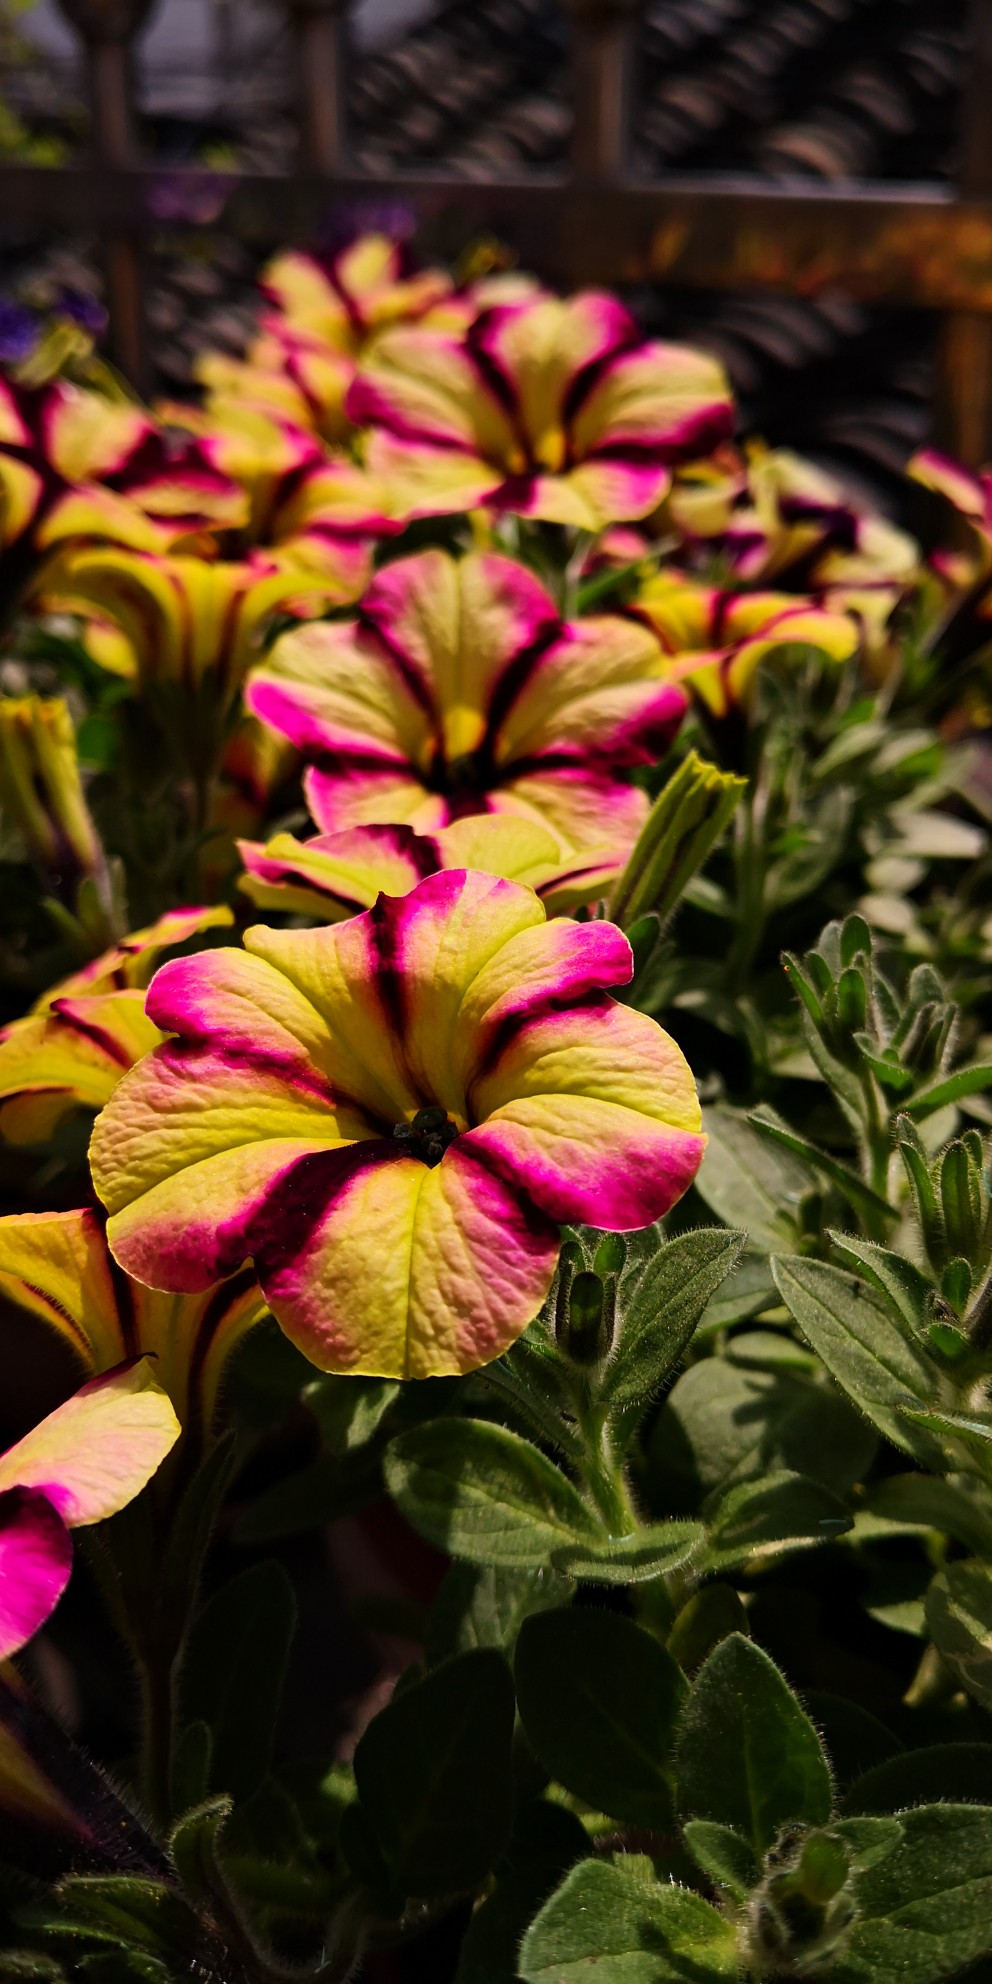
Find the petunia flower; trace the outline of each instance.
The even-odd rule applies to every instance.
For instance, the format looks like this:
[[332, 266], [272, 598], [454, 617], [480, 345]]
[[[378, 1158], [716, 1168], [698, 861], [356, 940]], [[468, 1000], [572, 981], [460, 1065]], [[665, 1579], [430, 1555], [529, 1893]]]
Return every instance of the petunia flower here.
[[642, 581], [632, 609], [647, 621], [666, 653], [671, 678], [689, 687], [715, 717], [724, 717], [732, 707], [748, 707], [752, 701], [758, 668], [768, 655], [788, 644], [809, 647], [840, 663], [850, 658], [857, 650], [862, 635], [857, 618], [850, 613], [827, 611], [814, 600], [776, 592], [727, 592], [705, 585], [669, 568]]
[[99, 1110], [126, 1069], [161, 1041], [160, 1031], [144, 1013], [144, 990], [163, 950], [176, 946], [206, 929], [231, 923], [231, 911], [221, 907], [172, 910], [147, 929], [132, 934], [45, 993], [28, 1015], [0, 1029], [0, 1135], [15, 1145], [46, 1143], [63, 1116], [77, 1108]]
[[319, 581], [319, 609], [354, 603], [370, 580], [375, 539], [399, 529], [388, 514], [386, 493], [362, 467], [341, 454], [329, 459], [321, 442], [275, 410], [235, 401], [209, 409], [176, 410], [175, 418], [189, 426], [210, 466], [243, 494], [243, 505], [236, 528], [216, 528], [204, 534], [204, 555], [239, 560], [256, 553], [258, 570], [297, 568]]
[[590, 290], [565, 301], [545, 295], [485, 311], [461, 338], [423, 327], [403, 327], [380, 335], [362, 362], [345, 406], [354, 423], [372, 428], [366, 451], [367, 464], [390, 488], [396, 514], [424, 516], [485, 506], [595, 531], [608, 522], [642, 517], [655, 509], [669, 486], [671, 464], [705, 454], [732, 430], [733, 408], [726, 378], [716, 361], [687, 347], [640, 341], [633, 318], [614, 297]]
[[243, 954], [227, 950], [164, 966], [148, 991], [149, 1016], [175, 1036], [130, 1072], [98, 1120], [90, 1149], [94, 1182], [111, 1215], [107, 1236], [116, 1259], [136, 1278], [192, 1294], [253, 1260], [260, 1285], [282, 1330], [323, 1370], [416, 1378], [468, 1370], [499, 1356], [536, 1315], [551, 1283], [563, 1220], [591, 1221], [611, 1231], [641, 1227], [660, 1217], [687, 1190], [704, 1153], [698, 1098], [681, 1051], [656, 1023], [608, 996], [633, 975], [630, 945], [606, 922], [548, 921], [532, 890], [473, 871], [447, 871], [343, 923], [311, 931], [248, 930]]
[[245, 869], [238, 886], [259, 907], [306, 915], [328, 922], [341, 920], [374, 905], [380, 893], [402, 896], [428, 875], [444, 869], [473, 868], [532, 887], [552, 916], [605, 897], [624, 865], [624, 851], [605, 847], [562, 861], [556, 836], [536, 822], [504, 816], [474, 816], [457, 821], [431, 835], [418, 835], [408, 826], [373, 825], [300, 841], [288, 833], [279, 833], [265, 845], [240, 840], [238, 846]]
[[693, 463], [679, 471], [661, 521], [663, 529], [674, 525], [683, 537], [685, 553], [717, 561], [745, 583], [775, 584], [782, 590], [822, 593], [841, 586], [850, 591], [884, 587], [895, 600], [915, 579], [919, 570], [919, 549], [912, 538], [857, 501], [834, 477], [794, 453], [753, 443], [743, 456], [727, 448], [708, 462]]
[[225, 716], [258, 649], [265, 622], [299, 587], [299, 575], [245, 562], [210, 562], [190, 556], [152, 556], [107, 546], [66, 551], [49, 580], [50, 592], [67, 607], [82, 612], [92, 607], [100, 619], [88, 632], [87, 645], [96, 659], [115, 672], [133, 674], [145, 691], [163, 692], [183, 713], [184, 723], [192, 709], [195, 728], [187, 739], [191, 748], [204, 737], [206, 710]]
[[154, 1380], [148, 1359], [143, 1358], [88, 1383], [0, 1458], [0, 1662], [19, 1651], [50, 1617], [68, 1582], [72, 1563], [71, 1529], [99, 1522], [121, 1510], [141, 1491], [178, 1439], [181, 1429], [169, 1399]]
[[38, 389], [17, 388], [0, 380], [0, 551], [4, 552], [5, 585], [29, 573], [32, 562], [66, 540], [106, 540], [140, 550], [163, 552], [206, 520], [230, 519], [239, 500], [238, 491], [212, 469], [194, 445], [172, 446], [146, 410], [60, 379]]
[[214, 1426], [219, 1394], [231, 1354], [266, 1313], [266, 1305], [249, 1271], [192, 1295], [165, 1294], [122, 1275], [108, 1251], [103, 1211], [87, 1207], [81, 1210], [19, 1214], [0, 1218], [0, 1293], [61, 1337], [86, 1376], [100, 1376], [137, 1357], [153, 1358], [156, 1381], [172, 1401], [186, 1440], [208, 1441]]
[[594, 617], [564, 625], [552, 600], [528, 570], [503, 557], [479, 553], [458, 561], [439, 549], [386, 565], [362, 599], [359, 621], [315, 624], [282, 636], [246, 685], [248, 709], [295, 745], [309, 763], [304, 788], [314, 819], [325, 834], [372, 823], [404, 823], [425, 834], [468, 814], [496, 812], [532, 819], [553, 829], [563, 856], [601, 846], [630, 847], [647, 813], [647, 797], [624, 779], [624, 771], [656, 760], [668, 747], [688, 704], [677, 684], [658, 680], [663, 660], [652, 634], [627, 619]]
[[313, 255], [293, 250], [280, 253], [264, 268], [260, 285], [289, 325], [345, 352], [356, 352], [372, 334], [399, 322], [415, 321], [448, 296], [454, 284], [442, 269], [411, 272], [403, 246], [383, 233], [362, 234], [325, 266]]

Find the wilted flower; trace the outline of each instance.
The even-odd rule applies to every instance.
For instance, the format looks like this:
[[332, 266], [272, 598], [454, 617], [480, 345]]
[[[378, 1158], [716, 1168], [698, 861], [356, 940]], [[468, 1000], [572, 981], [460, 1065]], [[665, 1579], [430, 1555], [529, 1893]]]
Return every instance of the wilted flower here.
[[852, 614], [822, 608], [813, 600], [776, 592], [727, 592], [699, 583], [669, 568], [653, 575], [640, 585], [633, 609], [646, 620], [665, 651], [671, 678], [689, 687], [714, 715], [722, 718], [732, 707], [747, 707], [752, 700], [757, 670], [767, 656], [789, 644], [812, 648], [838, 663], [849, 659], [859, 647], [862, 630]]
[[376, 822], [409, 824], [423, 834], [468, 814], [498, 812], [534, 819], [554, 830], [562, 852], [631, 844], [648, 809], [645, 794], [624, 781], [623, 770], [653, 761], [668, 747], [688, 703], [676, 684], [659, 680], [661, 656], [651, 633], [628, 620], [596, 617], [565, 626], [549, 596], [528, 570], [503, 557], [481, 554], [457, 560], [438, 549], [384, 567], [362, 601], [359, 622], [314, 624], [283, 636], [246, 686], [248, 708], [292, 742], [310, 762], [304, 783], [311, 812], [324, 833]]
[[715, 360], [688, 347], [640, 342], [634, 321], [616, 298], [591, 290], [564, 301], [545, 295], [484, 311], [461, 338], [426, 328], [398, 328], [379, 337], [362, 363], [345, 405], [353, 421], [373, 427], [367, 448], [368, 465], [389, 485], [396, 514], [429, 515], [485, 505], [597, 532], [607, 521], [642, 517], [656, 507], [670, 484], [670, 465], [705, 453], [730, 432], [734, 412], [725, 376]]
[[0, 1458], [0, 1662], [22, 1648], [51, 1615], [69, 1580], [72, 1561], [71, 1529], [98, 1522], [118, 1512], [141, 1491], [178, 1439], [181, 1428], [168, 1398], [154, 1380], [148, 1359], [142, 1358], [87, 1384]]
[[171, 911], [151, 926], [128, 937], [48, 991], [29, 1014], [0, 1030], [0, 1135], [15, 1144], [44, 1143], [65, 1113], [77, 1108], [100, 1109], [127, 1068], [159, 1042], [162, 1035], [144, 1011], [144, 990], [163, 950], [179, 944], [203, 930], [232, 922], [230, 910], [222, 906]]
[[249, 930], [244, 953], [225, 950], [163, 967], [148, 992], [149, 1016], [177, 1036], [131, 1071], [97, 1122], [90, 1151], [94, 1180], [112, 1215], [107, 1234], [116, 1259], [138, 1278], [192, 1293], [236, 1270], [249, 1255], [274, 1316], [309, 1358], [323, 1369], [411, 1377], [468, 1370], [498, 1356], [536, 1314], [552, 1280], [561, 1220], [584, 1220], [615, 1231], [646, 1225], [666, 1212], [692, 1181], [704, 1150], [695, 1085], [679, 1049], [655, 1023], [607, 996], [632, 976], [631, 950], [619, 929], [602, 922], [551, 922], [531, 890], [472, 871], [448, 871], [344, 923], [312, 931]]
[[336, 922], [374, 905], [380, 893], [398, 896], [408, 892], [428, 875], [444, 869], [475, 869], [532, 887], [552, 916], [604, 897], [623, 866], [624, 851], [605, 847], [562, 862], [557, 837], [539, 823], [510, 817], [474, 816], [457, 821], [431, 835], [418, 835], [408, 826], [372, 825], [301, 841], [281, 832], [265, 845], [243, 841], [237, 843], [246, 870], [238, 885], [258, 906]]
[[0, 1292], [20, 1308], [35, 1316], [63, 1340], [88, 1376], [99, 1376], [136, 1357], [152, 1357], [156, 1380], [172, 1402], [187, 1438], [209, 1438], [227, 1362], [246, 1334], [266, 1314], [266, 1304], [248, 1271], [194, 1295], [166, 1294], [123, 1276], [108, 1252], [103, 1212], [89, 1208], [74, 1211], [31, 1213], [0, 1218]]
[[87, 805], [81, 778], [74, 725], [64, 698], [31, 696], [0, 699], [0, 810], [21, 833], [30, 855], [56, 878], [103, 875], [104, 853]]

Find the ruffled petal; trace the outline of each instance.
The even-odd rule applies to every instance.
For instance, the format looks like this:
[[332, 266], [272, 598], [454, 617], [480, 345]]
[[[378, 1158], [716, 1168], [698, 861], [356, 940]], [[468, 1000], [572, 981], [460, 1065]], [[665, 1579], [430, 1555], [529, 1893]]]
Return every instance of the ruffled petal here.
[[510, 706], [495, 738], [495, 755], [500, 766], [512, 766], [514, 762], [565, 757], [589, 764], [605, 763], [615, 768], [651, 762], [664, 753], [689, 705], [685, 694], [669, 681], [660, 680], [663, 658], [652, 632], [632, 620], [605, 616], [579, 622], [540, 655]]
[[379, 894], [402, 895], [439, 864], [432, 842], [403, 825], [379, 825], [299, 841], [289, 834], [278, 834], [265, 846], [240, 840], [237, 845], [247, 873], [238, 880], [240, 889], [260, 906], [324, 917], [327, 921], [337, 921], [371, 907]]
[[429, 833], [450, 821], [450, 806], [442, 794], [430, 792], [415, 776], [396, 769], [367, 765], [345, 765], [339, 770], [330, 770], [320, 765], [308, 766], [303, 778], [304, 796], [312, 818], [324, 834], [335, 835], [349, 829], [375, 825], [403, 824], [419, 834]]
[[407, 677], [416, 683], [421, 701], [435, 712], [435, 723], [448, 763], [476, 751], [485, 736], [489, 706], [500, 680], [525, 659], [525, 652], [550, 637], [560, 623], [554, 602], [534, 577], [513, 561], [496, 555], [470, 555], [458, 561], [439, 549], [387, 565], [362, 602], [362, 618], [402, 662]]
[[675, 1042], [648, 1018], [603, 997], [576, 1011], [539, 1015], [496, 1038], [497, 1051], [472, 1086], [471, 1100], [477, 1126], [465, 1141], [553, 1218], [586, 1221], [614, 1231], [646, 1226], [667, 1212], [692, 1182], [706, 1146], [692, 1074]]
[[[456, 339], [437, 331], [399, 328], [380, 335], [361, 367], [346, 401], [347, 412], [356, 425], [383, 426], [399, 440], [451, 448], [481, 458], [482, 462], [512, 471], [515, 466], [523, 466], [511, 424], [464, 346]], [[370, 466], [378, 473], [379, 463], [370, 455]]]
[[266, 1235], [257, 1244], [256, 1260], [263, 1287], [281, 1327], [319, 1369], [401, 1378], [420, 1378], [464, 1372], [498, 1357], [532, 1320], [549, 1288], [558, 1252], [558, 1230], [493, 1173], [466, 1155], [459, 1141], [433, 1169], [374, 1144], [311, 1165], [314, 1223], [305, 1244], [294, 1229], [292, 1247], [282, 1244], [279, 1203], [270, 1204]]
[[119, 1511], [140, 1492], [179, 1438], [181, 1429], [171, 1403], [154, 1378], [147, 1357], [93, 1379], [0, 1458], [0, 1492], [12, 1487], [40, 1490], [70, 1528], [95, 1523]]
[[555, 833], [563, 859], [609, 843], [629, 850], [647, 817], [649, 802], [645, 792], [599, 767], [545, 762], [539, 769], [511, 775], [488, 796], [492, 811], [543, 823]]

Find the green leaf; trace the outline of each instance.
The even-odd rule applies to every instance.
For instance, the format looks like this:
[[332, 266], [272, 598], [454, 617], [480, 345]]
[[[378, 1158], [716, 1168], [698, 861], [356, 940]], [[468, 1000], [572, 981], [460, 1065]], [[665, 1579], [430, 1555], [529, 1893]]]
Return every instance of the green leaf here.
[[573, 1579], [623, 1586], [644, 1583], [680, 1568], [691, 1560], [706, 1539], [705, 1525], [697, 1521], [677, 1520], [642, 1527], [629, 1536], [605, 1539], [600, 1543], [567, 1545], [552, 1554], [552, 1563], [556, 1569]]
[[641, 1274], [620, 1325], [615, 1350], [600, 1387], [600, 1398], [616, 1414], [637, 1406], [643, 1412], [677, 1364], [711, 1296], [733, 1270], [745, 1249], [747, 1235], [722, 1229], [701, 1229], [681, 1234], [658, 1251]]
[[829, 1237], [835, 1250], [856, 1273], [869, 1281], [885, 1300], [893, 1306], [911, 1333], [920, 1332], [924, 1327], [932, 1300], [932, 1286], [921, 1270], [903, 1256], [859, 1237], [830, 1229]]
[[972, 1560], [950, 1562], [931, 1584], [926, 1601], [927, 1621], [935, 1646], [956, 1677], [974, 1698], [986, 1708], [992, 1707], [992, 1566]]
[[891, 1820], [842, 1819], [831, 1830], [855, 1850], [855, 1870], [850, 1884], [858, 1913], [826, 1973], [832, 1984], [940, 1984], [957, 1977], [967, 1964], [992, 1953], [992, 1808], [949, 1803], [924, 1806]]
[[518, 1974], [525, 1984], [672, 1984], [715, 1984], [738, 1976], [736, 1936], [731, 1926], [702, 1897], [679, 1887], [643, 1882], [620, 1867], [588, 1859], [575, 1868], [542, 1909], [522, 1942]]
[[964, 1413], [941, 1407], [917, 1407], [909, 1400], [897, 1408], [904, 1423], [916, 1427], [923, 1435], [930, 1435], [946, 1449], [948, 1458], [960, 1465], [976, 1464], [983, 1474], [987, 1474], [992, 1464], [992, 1417]]
[[960, 1742], [939, 1744], [892, 1757], [857, 1776], [842, 1799], [845, 1814], [895, 1812], [912, 1806], [942, 1801], [992, 1803], [992, 1743]]
[[716, 1645], [736, 1631], [748, 1637], [747, 1614], [741, 1597], [731, 1585], [712, 1581], [702, 1586], [691, 1595], [677, 1615], [668, 1638], [668, 1650], [685, 1674], [694, 1674]]
[[572, 1586], [567, 1578], [547, 1569], [525, 1570], [502, 1567], [481, 1567], [461, 1562], [450, 1566], [429, 1614], [426, 1651], [431, 1667], [441, 1660], [483, 1646], [511, 1653], [521, 1624], [530, 1613], [569, 1602]]
[[695, 1185], [704, 1202], [730, 1227], [744, 1229], [753, 1248], [768, 1251], [795, 1242], [797, 1229], [791, 1210], [817, 1182], [815, 1172], [782, 1149], [772, 1147], [750, 1124], [747, 1117], [718, 1104], [704, 1111], [704, 1127], [709, 1141]]
[[374, 1438], [384, 1417], [401, 1393], [401, 1387], [398, 1383], [382, 1379], [359, 1379], [335, 1376], [326, 1376], [306, 1386], [302, 1401], [313, 1412], [320, 1428], [322, 1442], [327, 1452], [336, 1456], [357, 1450]]
[[946, 1477], [907, 1473], [887, 1477], [871, 1486], [865, 1498], [865, 1507], [869, 1515], [897, 1526], [901, 1530], [934, 1531], [951, 1536], [971, 1552], [992, 1557], [992, 1513], [981, 1500], [981, 1491], [969, 1495], [964, 1485], [950, 1481]]
[[687, 1821], [683, 1830], [686, 1845], [697, 1865], [712, 1881], [726, 1890], [733, 1900], [744, 1903], [761, 1879], [761, 1864], [750, 1843], [730, 1827], [699, 1819]]
[[847, 1165], [821, 1149], [808, 1139], [784, 1125], [753, 1111], [747, 1119], [750, 1125], [782, 1148], [805, 1160], [813, 1170], [821, 1173], [831, 1181], [854, 1208], [870, 1220], [894, 1221], [898, 1215], [885, 1199], [875, 1192]]
[[757, 1480], [735, 1484], [713, 1506], [712, 1497], [706, 1508], [710, 1523], [709, 1540], [697, 1560], [697, 1569], [719, 1572], [760, 1559], [777, 1556], [787, 1551], [835, 1541], [852, 1527], [852, 1518], [844, 1502], [819, 1483], [784, 1470]]
[[292, 1587], [284, 1570], [274, 1562], [264, 1562], [250, 1568], [221, 1588], [200, 1612], [190, 1632], [181, 1677], [181, 1698], [186, 1722], [204, 1722], [213, 1734], [209, 1789], [245, 1800], [258, 1788], [270, 1768], [276, 1721], [297, 1614]]
[[498, 1652], [483, 1649], [458, 1656], [400, 1691], [369, 1726], [355, 1750], [354, 1770], [361, 1805], [397, 1893], [422, 1897], [446, 1895], [476, 1887], [501, 1857], [509, 1836], [512, 1802], [511, 1748], [514, 1714], [513, 1690], [508, 1667]]
[[[733, 1339], [726, 1356], [703, 1359], [691, 1366], [676, 1383], [656, 1421], [649, 1445], [650, 1460], [662, 1483], [677, 1482], [679, 1498], [739, 1480], [784, 1470], [818, 1479], [835, 1492], [846, 1492], [869, 1468], [876, 1444], [873, 1433], [834, 1389], [780, 1365], [770, 1369], [748, 1363], [750, 1346], [761, 1356], [767, 1347], [765, 1333], [748, 1332]], [[793, 1351], [813, 1362], [805, 1348], [793, 1345]], [[783, 1338], [781, 1349], [787, 1352], [790, 1339]]]
[[904, 1110], [914, 1119], [921, 1120], [950, 1104], [956, 1104], [992, 1085], [992, 1063], [977, 1063], [959, 1069], [938, 1079], [919, 1090], [904, 1103]]
[[388, 1488], [404, 1515], [424, 1537], [452, 1554], [480, 1564], [541, 1568], [557, 1548], [598, 1538], [601, 1531], [572, 1485], [550, 1459], [517, 1434], [486, 1422], [454, 1418], [427, 1422], [398, 1437], [387, 1451], [385, 1469]]
[[926, 1464], [941, 1466], [940, 1446], [924, 1437], [914, 1437], [899, 1409], [908, 1394], [925, 1406], [935, 1394], [936, 1374], [923, 1352], [911, 1339], [907, 1326], [897, 1321], [862, 1281], [825, 1263], [794, 1256], [773, 1258], [771, 1265], [777, 1288], [800, 1328], [840, 1386], [894, 1444], [911, 1452]]
[[687, 1684], [674, 1660], [651, 1635], [619, 1613], [581, 1607], [544, 1612], [525, 1620], [518, 1637], [514, 1668], [520, 1714], [531, 1746], [544, 1765], [564, 1787], [594, 1807], [631, 1824], [663, 1829], [672, 1820], [671, 1755], [673, 1732]]
[[832, 1789], [829, 1767], [815, 1729], [769, 1656], [743, 1636], [736, 1634], [722, 1641], [700, 1669], [683, 1714], [676, 1751], [680, 1807], [686, 1814], [730, 1826], [751, 1840], [759, 1853], [765, 1853], [784, 1826], [801, 1820], [811, 1825], [824, 1825], [832, 1812]]
[[191, 1962], [200, 1931], [195, 1915], [177, 1893], [162, 1883], [135, 1876], [74, 1875], [61, 1880], [58, 1889], [59, 1902], [69, 1915], [120, 1942], [124, 1947], [133, 1946], [164, 1958], [171, 1956]]

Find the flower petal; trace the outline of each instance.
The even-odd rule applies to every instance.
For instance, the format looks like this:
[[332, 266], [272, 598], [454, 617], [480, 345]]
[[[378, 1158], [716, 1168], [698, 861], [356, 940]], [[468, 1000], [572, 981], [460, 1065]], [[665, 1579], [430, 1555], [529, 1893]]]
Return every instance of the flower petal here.
[[[384, 426], [396, 439], [453, 448], [481, 458], [484, 463], [511, 466], [518, 449], [511, 424], [462, 342], [441, 332], [403, 327], [381, 334], [361, 367], [347, 397], [346, 411], [356, 425]], [[369, 464], [378, 473], [379, 463], [370, 455]]]
[[465, 1140], [505, 1178], [524, 1191], [553, 1219], [587, 1221], [612, 1231], [646, 1226], [667, 1212], [692, 1182], [705, 1150], [699, 1105], [690, 1070], [674, 1041], [652, 1020], [604, 997], [577, 1010], [539, 1016], [508, 1033], [498, 1055], [473, 1084], [471, 1102], [478, 1125]]
[[169, 1399], [156, 1382], [147, 1357], [93, 1379], [0, 1458], [0, 1491], [17, 1487], [41, 1490], [70, 1528], [100, 1521], [120, 1510], [140, 1492], [179, 1438], [181, 1429]]
[[659, 455], [668, 464], [706, 454], [732, 433], [734, 418], [733, 400], [725, 373], [717, 361], [692, 347], [654, 342], [620, 354], [604, 367], [571, 422], [572, 452], [579, 459], [600, 454], [622, 459], [632, 449], [636, 456]]
[[303, 776], [304, 795], [312, 818], [325, 834], [332, 835], [359, 827], [396, 824], [408, 826], [418, 834], [428, 834], [450, 821], [450, 808], [443, 794], [432, 793], [413, 775], [404, 775], [402, 770], [381, 769], [373, 765], [345, 767], [341, 770], [329, 770], [320, 765], [310, 765]]
[[570, 757], [592, 765], [603, 761], [615, 768], [653, 762], [669, 745], [688, 706], [688, 699], [674, 684], [658, 679], [663, 665], [659, 646], [649, 629], [612, 615], [578, 622], [539, 656], [502, 722], [495, 740], [495, 756], [502, 767], [524, 760]]
[[75, 1211], [28, 1213], [0, 1218], [0, 1290], [9, 1300], [38, 1317], [63, 1337], [86, 1369], [94, 1373], [122, 1362], [133, 1350], [123, 1327], [100, 1214], [91, 1209]]
[[629, 851], [646, 818], [650, 805], [645, 792], [596, 766], [547, 763], [535, 771], [519, 772], [491, 793], [489, 802], [494, 812], [542, 822], [555, 832], [563, 858], [610, 842]]
[[276, 835], [266, 846], [239, 840], [238, 846], [246, 871], [238, 885], [257, 905], [319, 916], [333, 922], [371, 907], [379, 894], [402, 895], [439, 864], [433, 843], [400, 824], [362, 827], [301, 842], [288, 833]]
[[159, 1042], [161, 1035], [146, 1015], [141, 991], [122, 991], [85, 997], [57, 999], [51, 1011], [12, 1022], [0, 1035], [0, 1132], [14, 1144], [45, 1142], [62, 1116], [73, 1107], [100, 1109], [129, 1067]]
[[471, 511], [494, 499], [505, 481], [502, 466], [494, 465], [467, 448], [445, 447], [416, 439], [399, 438], [383, 429], [372, 429], [366, 447], [367, 467], [384, 487], [393, 519], [408, 521], [423, 517]]
[[[367, 1145], [311, 1165], [314, 1205], [321, 1204], [305, 1242], [294, 1224], [290, 1244], [277, 1198], [268, 1207], [265, 1237], [257, 1242], [256, 1261], [263, 1288], [282, 1328], [319, 1369], [401, 1378], [419, 1378], [468, 1371], [498, 1356], [534, 1318], [550, 1285], [558, 1250], [558, 1230], [483, 1166], [471, 1161], [457, 1141], [435, 1168], [393, 1154], [387, 1145]], [[300, 1188], [296, 1180], [287, 1194], [297, 1204]]]
[[0, 1664], [21, 1649], [48, 1620], [69, 1581], [72, 1565], [72, 1544], [65, 1522], [44, 1494], [16, 1487], [0, 1494]]
[[511, 559], [493, 555], [470, 555], [458, 561], [442, 550], [432, 550], [387, 566], [378, 576], [362, 603], [362, 618], [401, 659], [407, 678], [417, 684], [420, 701], [432, 710], [448, 762], [476, 751], [485, 736], [489, 707], [500, 679], [519, 666], [526, 651], [549, 638], [560, 624], [555, 603], [534, 577]]
[[369, 643], [359, 644], [353, 624], [321, 622], [285, 634], [275, 644], [263, 667], [254, 670], [246, 685], [246, 707], [309, 756], [332, 758], [349, 755], [363, 764], [386, 767], [415, 764], [428, 754], [432, 732], [429, 715], [390, 656]]

